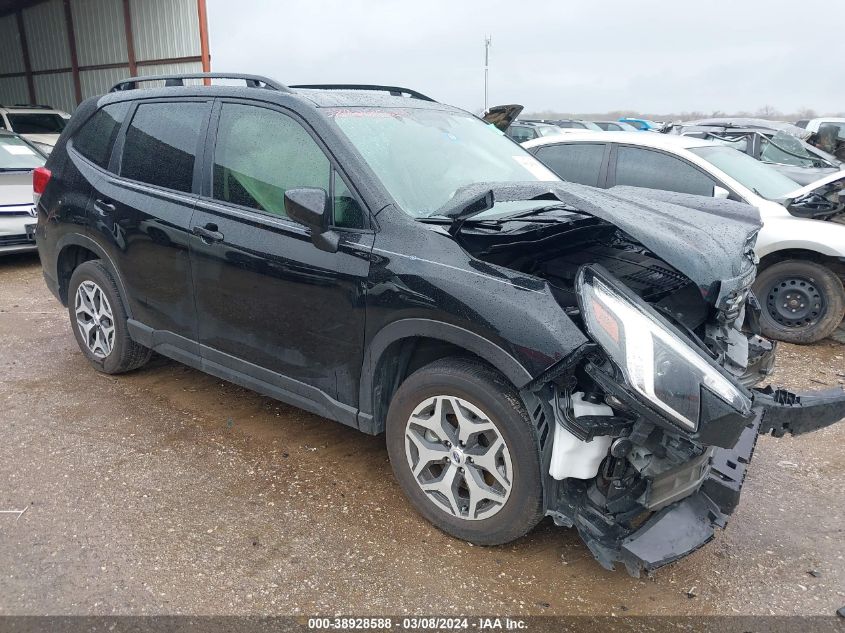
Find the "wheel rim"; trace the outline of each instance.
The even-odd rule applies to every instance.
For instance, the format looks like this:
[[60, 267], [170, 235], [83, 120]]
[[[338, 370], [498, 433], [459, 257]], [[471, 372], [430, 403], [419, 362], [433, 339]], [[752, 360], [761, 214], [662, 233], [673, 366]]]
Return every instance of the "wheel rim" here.
[[815, 282], [808, 278], [797, 276], [790, 276], [778, 280], [770, 287], [767, 297], [767, 311], [769, 316], [780, 325], [791, 329], [804, 328], [817, 322], [824, 314], [827, 307], [824, 295]]
[[75, 311], [77, 325], [87, 348], [96, 358], [106, 358], [111, 353], [114, 344], [115, 332], [113, 315], [111, 307], [102, 289], [94, 281], [86, 280], [81, 283], [77, 289], [75, 301]]
[[489, 518], [499, 512], [508, 500], [513, 486], [513, 469], [509, 450], [499, 430], [491, 419], [473, 404], [461, 398], [442, 395], [429, 398], [416, 407], [408, 420], [405, 431], [405, 444], [407, 461], [416, 484], [438, 508], [464, 520], [477, 520]]

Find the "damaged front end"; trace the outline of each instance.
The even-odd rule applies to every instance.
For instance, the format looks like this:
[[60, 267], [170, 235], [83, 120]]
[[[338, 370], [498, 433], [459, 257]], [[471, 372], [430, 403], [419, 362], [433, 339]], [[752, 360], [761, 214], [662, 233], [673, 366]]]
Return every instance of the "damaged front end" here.
[[827, 426], [845, 417], [845, 394], [841, 390], [800, 396], [783, 390], [747, 389], [709, 354], [706, 346], [692, 346], [684, 333], [598, 264], [580, 267], [576, 284], [584, 327], [594, 341], [555, 367], [533, 394], [554, 423], [554, 439], [548, 452], [547, 511], [559, 525], [575, 527], [600, 564], [610, 570], [620, 561], [634, 577], [674, 561], [706, 544], [736, 508], [744, 478], [759, 434], [801, 434]]
[[619, 562], [635, 577], [676, 560], [706, 544], [735, 508], [759, 434], [795, 435], [822, 428], [845, 417], [845, 391], [802, 394], [753, 387], [773, 370], [775, 345], [757, 335], [759, 307], [750, 289], [755, 271], [753, 247], [760, 220], [752, 208], [730, 203], [720, 206], [690, 195], [657, 200], [636, 191], [602, 192], [570, 184], [491, 190], [486, 203], [483, 189], [465, 193], [463, 209], [489, 208], [493, 198], [554, 200], [558, 202], [498, 225], [464, 223], [458, 230], [461, 243], [475, 258], [544, 279], [564, 314], [591, 339], [528, 383], [521, 393], [541, 439], [546, 513], [559, 525], [575, 527], [601, 565], [611, 570]]

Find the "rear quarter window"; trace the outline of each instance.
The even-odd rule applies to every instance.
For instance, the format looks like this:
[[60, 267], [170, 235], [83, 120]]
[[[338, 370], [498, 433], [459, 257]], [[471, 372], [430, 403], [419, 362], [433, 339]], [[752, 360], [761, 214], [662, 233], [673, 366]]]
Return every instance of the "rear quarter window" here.
[[86, 158], [103, 168], [107, 168], [109, 163], [115, 139], [129, 109], [129, 104], [124, 102], [106, 106], [97, 111], [80, 129], [74, 136], [72, 142], [72, 147]]
[[209, 105], [204, 102], [161, 102], [141, 104], [137, 107], [126, 133], [119, 175], [133, 180], [183, 192], [192, 191], [194, 167], [201, 134]]

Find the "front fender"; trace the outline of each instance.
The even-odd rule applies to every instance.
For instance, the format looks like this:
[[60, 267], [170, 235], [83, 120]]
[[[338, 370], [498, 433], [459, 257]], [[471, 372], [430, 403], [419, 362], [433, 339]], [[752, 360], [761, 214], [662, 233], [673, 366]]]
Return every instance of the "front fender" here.
[[379, 361], [387, 348], [395, 342], [414, 337], [424, 337], [444, 341], [468, 350], [494, 366], [518, 388], [523, 387], [532, 379], [532, 375], [519, 360], [515, 358], [506, 350], [481, 335], [460, 326], [424, 318], [409, 318], [395, 321], [382, 328], [370, 343], [366, 351], [360, 387], [359, 401], [362, 411], [372, 411], [373, 378]]
[[760, 231], [755, 249], [757, 256], [761, 259], [770, 254], [789, 249], [801, 249], [832, 257], [845, 257], [845, 226], [834, 222], [791, 217], [765, 218], [763, 229]]

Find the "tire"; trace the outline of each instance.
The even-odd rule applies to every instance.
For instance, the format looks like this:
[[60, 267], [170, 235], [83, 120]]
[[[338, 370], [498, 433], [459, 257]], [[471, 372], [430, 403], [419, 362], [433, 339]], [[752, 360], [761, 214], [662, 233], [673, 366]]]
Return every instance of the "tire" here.
[[[80, 349], [94, 368], [106, 374], [120, 374], [142, 367], [150, 358], [153, 351], [134, 342], [129, 336], [126, 312], [113, 277], [99, 260], [90, 260], [79, 265], [72, 274], [68, 289], [68, 311], [72, 330]], [[83, 330], [91, 325], [87, 335]], [[80, 324], [78, 319], [84, 321], [85, 325]], [[80, 285], [84, 287], [80, 296]], [[94, 311], [101, 313], [93, 316]]]
[[[418, 370], [405, 380], [395, 394], [389, 408], [386, 426], [387, 448], [395, 477], [415, 509], [439, 529], [455, 537], [480, 545], [499, 545], [515, 540], [530, 531], [543, 516], [541, 470], [537, 435], [516, 390], [500, 373], [479, 362], [457, 358], [449, 358], [436, 361]], [[410, 423], [412, 414], [433, 428], [443, 428], [430, 413], [436, 411], [438, 397], [446, 414], [448, 430], [438, 435], [442, 442], [430, 441], [429, 429]], [[458, 438], [457, 431], [449, 423], [458, 420], [453, 411], [456, 404], [467, 428], [487, 430], [469, 435], [463, 447], [457, 442], [447, 447], [444, 442]], [[424, 491], [422, 486], [451, 476], [455, 478], [457, 494], [450, 500], [438, 491]], [[418, 446], [426, 446], [426, 455], [436, 455], [440, 461], [430, 460], [430, 465], [417, 475], [412, 470], [424, 460]], [[468, 496], [470, 482], [475, 492], [475, 504]], [[492, 498], [479, 500], [479, 490]], [[489, 469], [496, 467], [498, 475], [494, 477]], [[505, 445], [498, 448], [498, 437]], [[461, 455], [455, 459], [455, 448]]]
[[802, 260], [785, 260], [765, 268], [758, 276], [754, 284], [754, 290], [762, 307], [761, 328], [764, 335], [771, 339], [798, 344], [812, 343], [828, 337], [841, 323], [845, 309], [845, 292], [841, 280], [827, 267], [810, 261]]

